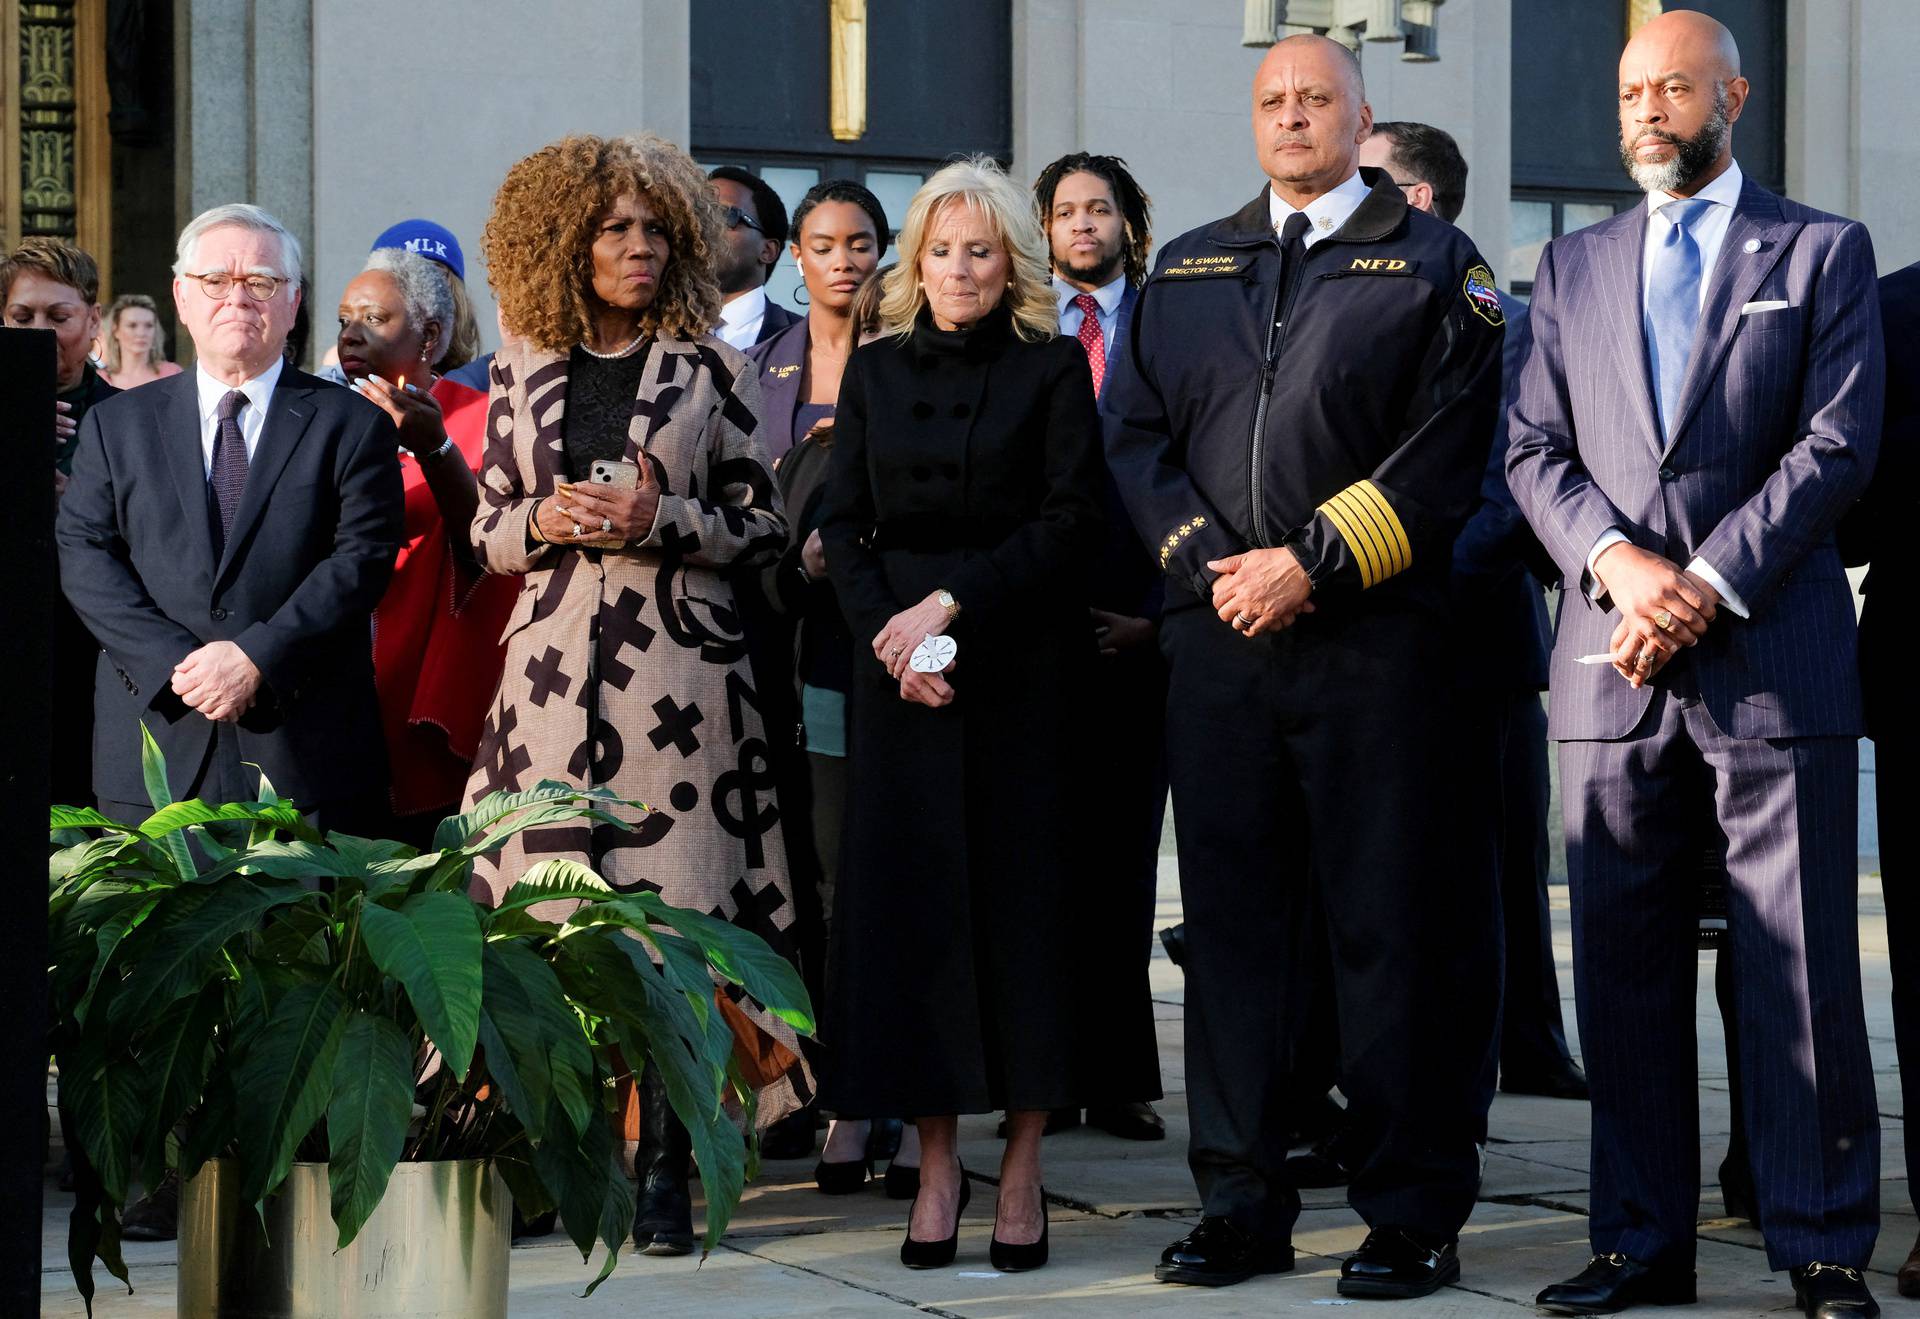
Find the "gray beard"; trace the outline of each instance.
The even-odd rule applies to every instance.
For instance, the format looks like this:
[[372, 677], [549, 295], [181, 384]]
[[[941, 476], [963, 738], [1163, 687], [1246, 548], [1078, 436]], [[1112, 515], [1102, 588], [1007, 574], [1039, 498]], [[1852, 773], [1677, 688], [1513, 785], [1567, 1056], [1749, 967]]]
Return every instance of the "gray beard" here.
[[1672, 157], [1664, 163], [1648, 164], [1639, 162], [1623, 138], [1622, 145], [1622, 161], [1636, 184], [1646, 193], [1663, 192], [1672, 193], [1686, 186], [1712, 166], [1726, 145], [1730, 132], [1724, 89], [1717, 89], [1713, 114], [1692, 138], [1679, 141]]

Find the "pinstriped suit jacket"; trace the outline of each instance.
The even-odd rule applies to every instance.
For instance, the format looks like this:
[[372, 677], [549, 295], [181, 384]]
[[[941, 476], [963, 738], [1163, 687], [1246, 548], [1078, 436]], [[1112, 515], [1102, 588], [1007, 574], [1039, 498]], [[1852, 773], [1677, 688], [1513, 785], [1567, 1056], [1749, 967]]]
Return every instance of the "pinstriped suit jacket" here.
[[[1880, 439], [1884, 362], [1873, 254], [1864, 226], [1778, 198], [1748, 178], [1714, 268], [1670, 440], [1659, 433], [1642, 327], [1641, 273], [1648, 214], [1642, 206], [1550, 243], [1542, 257], [1530, 313], [1535, 339], [1510, 416], [1509, 478], [1514, 495], [1566, 581], [1551, 668], [1550, 735], [1559, 740], [1608, 740], [1631, 734], [1651, 701], [1653, 683], [1635, 692], [1609, 665], [1579, 666], [1574, 657], [1606, 650], [1619, 614], [1588, 595], [1585, 559], [1598, 537], [1610, 527], [1682, 566], [1700, 554], [1752, 611], [1748, 621], [1726, 609], [1681, 663], [1692, 665], [1705, 706], [1720, 729], [1737, 738], [1857, 735], [1861, 727], [1851, 595], [1834, 542], [1835, 524], [1867, 487]], [[1755, 302], [1785, 302], [1786, 307], [1741, 314]]]

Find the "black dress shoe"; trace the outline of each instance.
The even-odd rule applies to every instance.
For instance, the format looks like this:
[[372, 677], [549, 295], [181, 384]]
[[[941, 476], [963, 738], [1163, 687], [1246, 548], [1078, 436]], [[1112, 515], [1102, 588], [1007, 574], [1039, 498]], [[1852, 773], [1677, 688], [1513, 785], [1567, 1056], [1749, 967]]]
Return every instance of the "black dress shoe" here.
[[1585, 1315], [1614, 1313], [1636, 1305], [1670, 1306], [1696, 1302], [1696, 1276], [1692, 1269], [1660, 1268], [1631, 1259], [1622, 1253], [1595, 1255], [1581, 1273], [1564, 1282], [1551, 1285], [1537, 1295], [1536, 1306], [1554, 1314]]
[[1137, 1102], [1100, 1107], [1089, 1107], [1086, 1111], [1086, 1124], [1118, 1138], [1136, 1141], [1157, 1141], [1165, 1139], [1166, 1131], [1164, 1122], [1149, 1103]]
[[1184, 969], [1186, 961], [1186, 936], [1183, 922], [1176, 925], [1164, 928], [1159, 933], [1159, 939], [1169, 958], [1176, 966]]
[[1296, 1262], [1291, 1244], [1260, 1243], [1224, 1217], [1208, 1216], [1190, 1233], [1166, 1248], [1154, 1273], [1157, 1282], [1214, 1287], [1238, 1284], [1260, 1274], [1291, 1272]]
[[809, 1157], [814, 1153], [816, 1138], [816, 1111], [813, 1105], [807, 1105], [769, 1125], [760, 1133], [760, 1151], [763, 1158], [770, 1160], [788, 1160]]
[[1590, 1097], [1588, 1083], [1581, 1069], [1569, 1060], [1560, 1060], [1543, 1068], [1519, 1067], [1510, 1070], [1503, 1065], [1500, 1076], [1500, 1088], [1503, 1093], [1585, 1101]]
[[1288, 1157], [1285, 1161], [1286, 1173], [1297, 1188], [1327, 1188], [1347, 1185], [1352, 1174], [1336, 1154], [1336, 1141], [1329, 1139], [1318, 1144], [1308, 1153]]
[[146, 1241], [167, 1241], [176, 1239], [179, 1206], [180, 1180], [176, 1172], [168, 1169], [154, 1189], [126, 1209], [122, 1216], [121, 1236], [126, 1239]]
[[911, 1269], [927, 1269], [942, 1268], [952, 1263], [956, 1253], [960, 1220], [970, 1200], [970, 1182], [961, 1169], [961, 1186], [952, 1234], [943, 1240], [929, 1242], [916, 1240], [911, 1234], [911, 1214], [907, 1236], [903, 1240], [900, 1254], [902, 1263]]
[[872, 1162], [866, 1159], [845, 1162], [829, 1162], [823, 1159], [816, 1163], [814, 1174], [817, 1189], [823, 1194], [836, 1196], [856, 1193], [864, 1187], [872, 1176]]
[[1797, 1302], [1810, 1319], [1873, 1319], [1881, 1311], [1868, 1290], [1861, 1271], [1850, 1267], [1816, 1262], [1804, 1267], [1792, 1269], [1791, 1274]]
[[917, 1195], [920, 1183], [920, 1171], [917, 1165], [905, 1165], [897, 1161], [890, 1162], [883, 1179], [884, 1192], [887, 1198], [893, 1200], [911, 1200]]
[[1042, 1231], [1036, 1242], [1024, 1244], [1005, 1243], [997, 1235], [998, 1219], [996, 1214], [995, 1232], [990, 1243], [990, 1264], [994, 1270], [1005, 1273], [1030, 1271], [1043, 1267], [1049, 1260], [1049, 1217], [1044, 1188], [1040, 1189], [1040, 1205], [1042, 1212]]
[[556, 1229], [558, 1220], [557, 1209], [551, 1209], [530, 1219], [524, 1217], [516, 1206], [512, 1216], [511, 1239], [515, 1242], [543, 1237], [552, 1234]]
[[1428, 1296], [1461, 1275], [1455, 1241], [1449, 1240], [1435, 1244], [1411, 1232], [1396, 1228], [1375, 1228], [1369, 1234], [1356, 1253], [1344, 1261], [1336, 1291], [1343, 1297], [1402, 1299]]

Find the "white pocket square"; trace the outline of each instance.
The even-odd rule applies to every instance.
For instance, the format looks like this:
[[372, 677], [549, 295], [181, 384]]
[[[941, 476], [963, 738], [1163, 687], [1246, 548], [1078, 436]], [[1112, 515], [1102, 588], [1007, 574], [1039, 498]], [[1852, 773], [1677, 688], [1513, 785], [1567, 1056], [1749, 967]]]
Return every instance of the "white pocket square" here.
[[1749, 302], [1743, 305], [1739, 315], [1744, 316], [1789, 308], [1791, 303], [1783, 300], [1766, 300]]

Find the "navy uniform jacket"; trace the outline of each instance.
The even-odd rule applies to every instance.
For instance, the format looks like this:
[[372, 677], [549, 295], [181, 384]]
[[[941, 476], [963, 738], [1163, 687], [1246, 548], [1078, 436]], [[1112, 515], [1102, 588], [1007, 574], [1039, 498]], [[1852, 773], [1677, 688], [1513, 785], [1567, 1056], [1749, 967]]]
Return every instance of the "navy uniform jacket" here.
[[1240, 212], [1168, 243], [1141, 295], [1104, 395], [1108, 458], [1134, 521], [1168, 578], [1168, 609], [1208, 598], [1215, 575], [1205, 563], [1251, 548], [1287, 545], [1299, 556], [1320, 593], [1379, 588], [1386, 596], [1446, 606], [1451, 542], [1474, 505], [1498, 411], [1502, 315], [1489, 270], [1460, 229], [1411, 208], [1384, 172], [1361, 169], [1371, 193], [1340, 228], [1305, 251], [1300, 278], [1282, 290], [1282, 260], [1265, 189]]
[[1481, 688], [1542, 691], [1547, 688], [1551, 628], [1540, 582], [1557, 580], [1560, 572], [1539, 544], [1513, 496], [1506, 474], [1506, 412], [1516, 398], [1519, 374], [1532, 341], [1526, 304], [1503, 292], [1499, 296], [1506, 320], [1502, 359], [1502, 406], [1483, 472], [1478, 505], [1454, 542], [1453, 575], [1456, 605], [1472, 620], [1483, 622], [1497, 643], [1478, 651], [1462, 669], [1463, 680]]

